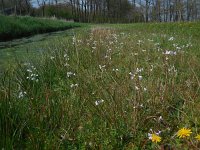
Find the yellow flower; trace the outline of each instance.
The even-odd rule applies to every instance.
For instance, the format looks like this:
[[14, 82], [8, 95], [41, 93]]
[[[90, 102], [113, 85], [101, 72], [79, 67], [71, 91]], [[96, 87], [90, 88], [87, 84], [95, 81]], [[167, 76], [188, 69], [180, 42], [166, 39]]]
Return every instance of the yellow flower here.
[[200, 134], [199, 134], [195, 137], [199, 142], [200, 140]]
[[149, 134], [149, 140], [150, 138], [152, 142], [157, 143], [161, 141], [161, 137], [155, 134]]
[[191, 133], [191, 129], [184, 128], [180, 129], [177, 133], [177, 137], [182, 138], [189, 137], [192, 132]]

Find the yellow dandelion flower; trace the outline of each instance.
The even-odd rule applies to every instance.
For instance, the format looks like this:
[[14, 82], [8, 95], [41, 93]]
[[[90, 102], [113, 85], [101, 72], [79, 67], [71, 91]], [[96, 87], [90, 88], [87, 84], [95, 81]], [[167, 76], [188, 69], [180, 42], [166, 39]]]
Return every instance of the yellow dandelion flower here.
[[182, 138], [184, 138], [189, 137], [192, 132], [191, 133], [191, 129], [183, 128], [181, 129], [177, 132], [177, 137]]
[[161, 137], [156, 134], [149, 134], [149, 138], [152, 142], [157, 143], [161, 141]]
[[195, 137], [199, 142], [200, 140], [200, 134], [199, 134]]
[[155, 134], [152, 134], [152, 142], [155, 142], [156, 143], [161, 141], [161, 137]]

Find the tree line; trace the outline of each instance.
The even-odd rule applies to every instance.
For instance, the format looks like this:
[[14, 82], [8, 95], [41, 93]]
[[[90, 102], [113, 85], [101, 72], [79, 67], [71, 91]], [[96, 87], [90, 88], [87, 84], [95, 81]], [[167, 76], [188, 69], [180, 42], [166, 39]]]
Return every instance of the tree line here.
[[121, 23], [144, 22], [164, 22], [187, 21], [192, 21], [200, 19], [200, 0], [0, 0], [1, 12], [3, 14], [28, 15], [34, 16], [51, 17], [53, 16], [59, 18], [68, 19], [72, 19], [78, 22], [86, 22], [109, 23]]

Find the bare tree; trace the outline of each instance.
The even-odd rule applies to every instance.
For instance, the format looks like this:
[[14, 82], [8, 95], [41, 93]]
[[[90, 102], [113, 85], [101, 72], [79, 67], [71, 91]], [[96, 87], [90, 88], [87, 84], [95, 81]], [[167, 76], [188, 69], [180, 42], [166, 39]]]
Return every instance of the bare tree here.
[[44, 17], [45, 16], [45, 12], [46, 0], [37, 0], [38, 6], [40, 6], [42, 9], [42, 16]]

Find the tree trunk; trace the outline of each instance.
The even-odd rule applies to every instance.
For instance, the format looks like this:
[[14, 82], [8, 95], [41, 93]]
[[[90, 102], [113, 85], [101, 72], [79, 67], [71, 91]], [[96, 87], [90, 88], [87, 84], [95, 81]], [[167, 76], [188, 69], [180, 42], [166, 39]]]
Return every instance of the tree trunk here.
[[28, 15], [30, 15], [30, 2], [29, 4], [28, 0], [25, 0], [26, 4], [26, 7]]
[[5, 1], [1, 0], [2, 6], [1, 5], [2, 9], [1, 7], [2, 11], [2, 14], [4, 14], [4, 2]]
[[145, 13], [145, 22], [148, 22], [148, 18], [149, 20], [148, 16], [149, 6], [149, 2], [150, 1], [146, 0], [146, 4]]
[[42, 14], [43, 18], [45, 15], [45, 4], [46, 6], [45, 0], [43, 0], [42, 9]]
[[58, 5], [58, 0], [55, 0], [56, 6], [56, 19], [58, 16], [58, 6], [57, 3]]

